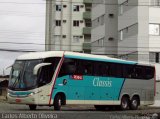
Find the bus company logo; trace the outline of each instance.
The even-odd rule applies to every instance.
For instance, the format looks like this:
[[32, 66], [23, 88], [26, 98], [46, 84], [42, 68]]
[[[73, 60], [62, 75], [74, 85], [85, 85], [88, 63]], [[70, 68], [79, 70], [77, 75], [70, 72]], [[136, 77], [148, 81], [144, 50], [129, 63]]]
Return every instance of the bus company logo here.
[[101, 80], [98, 78], [94, 78], [93, 82], [93, 86], [98, 87], [112, 87], [112, 81], [108, 80]]
[[72, 75], [71, 78], [75, 80], [83, 80], [83, 75]]

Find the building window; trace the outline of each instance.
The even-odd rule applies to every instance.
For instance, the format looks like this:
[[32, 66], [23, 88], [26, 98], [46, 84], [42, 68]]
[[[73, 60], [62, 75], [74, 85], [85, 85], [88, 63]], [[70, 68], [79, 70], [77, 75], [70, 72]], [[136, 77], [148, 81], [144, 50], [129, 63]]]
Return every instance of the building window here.
[[61, 26], [61, 20], [56, 20], [56, 26]]
[[149, 24], [149, 35], [160, 35], [160, 25], [158, 24]]
[[119, 7], [119, 15], [123, 14], [123, 4], [120, 4]]
[[105, 37], [104, 37], [98, 40], [98, 46], [103, 47], [104, 47], [104, 41]]
[[87, 11], [91, 12], [91, 8], [89, 7], [90, 8], [86, 8], [86, 12]]
[[79, 20], [74, 20], [73, 23], [74, 28], [75, 27], [79, 27]]
[[73, 5], [73, 11], [79, 11], [80, 9], [79, 10], [80, 6], [78, 5]]
[[150, 62], [159, 63], [160, 61], [160, 53], [158, 52], [150, 52], [149, 55], [149, 60]]
[[61, 11], [62, 9], [62, 5], [56, 5], [56, 11]]
[[67, 6], [68, 5], [63, 5], [63, 8], [66, 8]]
[[126, 0], [126, 1], [119, 5], [119, 15], [121, 15], [126, 11], [125, 8], [126, 10], [125, 6], [126, 8], [128, 4], [128, 0]]
[[159, 63], [159, 53], [156, 53], [156, 58], [155, 59], [156, 63]]
[[120, 33], [120, 39], [122, 42], [123, 38], [123, 30], [121, 30]]
[[160, 0], [150, 0], [150, 5], [153, 6], [160, 6]]
[[79, 43], [80, 41], [81, 36], [73, 36], [73, 43]]
[[160, 0], [157, 0], [157, 5], [160, 6]]
[[91, 43], [92, 50], [96, 50], [100, 48], [103, 48], [105, 45], [105, 37], [104, 37], [102, 38], [101, 38]]
[[102, 15], [101, 18], [101, 25], [104, 25], [104, 21], [105, 15]]

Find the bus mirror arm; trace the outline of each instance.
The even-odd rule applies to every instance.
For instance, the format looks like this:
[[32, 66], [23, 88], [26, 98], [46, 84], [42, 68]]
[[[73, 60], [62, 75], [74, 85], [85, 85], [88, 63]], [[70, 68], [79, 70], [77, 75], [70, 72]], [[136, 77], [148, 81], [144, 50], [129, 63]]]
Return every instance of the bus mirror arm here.
[[51, 63], [41, 63], [37, 65], [36, 65], [33, 70], [33, 75], [37, 75], [40, 68], [42, 67], [51, 65]]
[[8, 69], [13, 67], [13, 65], [11, 65], [6, 68], [5, 69], [5, 70], [9, 70]]

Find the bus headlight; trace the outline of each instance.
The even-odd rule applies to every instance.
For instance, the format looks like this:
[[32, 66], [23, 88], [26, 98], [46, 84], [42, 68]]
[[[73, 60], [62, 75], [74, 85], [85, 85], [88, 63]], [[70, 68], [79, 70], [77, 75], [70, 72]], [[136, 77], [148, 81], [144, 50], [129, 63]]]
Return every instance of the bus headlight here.
[[34, 94], [35, 93], [31, 93], [27, 96], [33, 96]]
[[28, 96], [32, 96], [38, 93], [42, 92], [42, 90], [38, 91], [36, 91], [29, 94]]

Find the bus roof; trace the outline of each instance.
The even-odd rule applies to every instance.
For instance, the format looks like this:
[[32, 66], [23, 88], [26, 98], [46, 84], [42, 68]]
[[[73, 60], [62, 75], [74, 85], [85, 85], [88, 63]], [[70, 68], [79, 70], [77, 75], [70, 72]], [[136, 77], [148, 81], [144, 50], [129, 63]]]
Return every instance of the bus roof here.
[[67, 58], [83, 59], [88, 60], [100, 61], [113, 62], [117, 63], [132, 64], [136, 64], [138, 63], [134, 61], [120, 60], [122, 59], [111, 58], [107, 56], [99, 55], [88, 54], [82, 53], [73, 52], [65, 51], [47, 51], [43, 52], [35, 52], [22, 55], [17, 58], [17, 60], [27, 60], [38, 59], [42, 59], [50, 57], [63, 57], [63, 55]]
[[134, 61], [120, 60], [122, 59], [112, 58], [107, 56], [99, 55], [88, 54], [82, 53], [69, 52], [65, 52], [65, 57], [70, 58], [80, 59], [91, 60], [98, 61], [111, 62], [116, 63], [131, 64], [136, 64], [138, 63]]
[[17, 60], [29, 60], [38, 59], [42, 59], [52, 57], [62, 57], [64, 53], [64, 51], [46, 51], [44, 52], [37, 52], [29, 53], [22, 55], [17, 58]]

